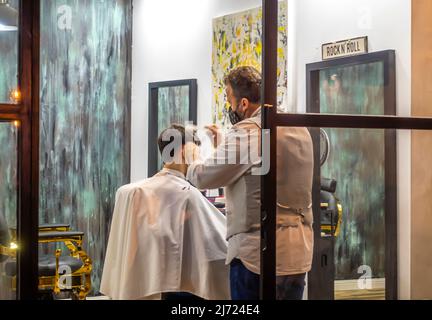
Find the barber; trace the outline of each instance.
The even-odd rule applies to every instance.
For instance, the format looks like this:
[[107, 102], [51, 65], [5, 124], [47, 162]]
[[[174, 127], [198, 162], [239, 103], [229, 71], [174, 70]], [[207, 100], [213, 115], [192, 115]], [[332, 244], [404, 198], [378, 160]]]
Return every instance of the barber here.
[[[226, 202], [228, 251], [226, 263], [230, 265], [230, 274], [231, 296], [233, 300], [259, 300], [260, 284], [260, 254], [261, 178], [260, 172], [264, 164], [260, 155], [257, 159], [249, 155], [261, 152], [261, 91], [262, 81], [261, 74], [252, 67], [239, 67], [225, 77], [227, 102], [231, 105], [228, 115], [233, 126], [224, 137], [219, 129], [213, 125], [208, 127], [215, 138], [215, 152], [206, 160], [194, 163], [188, 167], [187, 179], [199, 189], [213, 189], [225, 187]], [[306, 128], [285, 128], [278, 128], [277, 155], [277, 169], [277, 215], [276, 246], [277, 300], [302, 300], [306, 273], [311, 270], [313, 248], [312, 209], [313, 149], [311, 136]]]

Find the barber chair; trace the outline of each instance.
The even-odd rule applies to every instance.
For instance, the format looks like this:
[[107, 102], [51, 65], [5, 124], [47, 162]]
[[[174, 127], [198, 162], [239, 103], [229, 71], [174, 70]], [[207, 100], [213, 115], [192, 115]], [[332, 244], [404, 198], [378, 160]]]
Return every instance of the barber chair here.
[[[70, 226], [66, 224], [56, 224], [54, 225], [41, 225], [39, 228], [39, 244], [64, 244], [68, 251], [68, 255], [62, 255], [62, 249], [53, 249], [52, 254], [47, 254], [39, 255], [39, 289], [40, 297], [51, 299], [58, 295], [63, 295], [69, 293], [72, 300], [85, 300], [91, 289], [91, 280], [92, 262], [82, 247], [84, 232], [70, 231]], [[16, 283], [17, 269], [16, 256], [19, 249], [19, 244], [16, 237], [16, 229], [9, 229], [0, 213], [0, 263], [4, 263], [3, 274], [1, 275], [5, 281], [10, 281], [10, 287], [16, 292]]]
[[[343, 209], [341, 203], [335, 194], [337, 187], [337, 181], [333, 179], [321, 178], [320, 198], [321, 204], [320, 203], [321, 211], [321, 237], [335, 237], [339, 236], [342, 220]], [[331, 145], [329, 136], [324, 129], [320, 129], [319, 141], [320, 159], [320, 167], [323, 167], [329, 158], [330, 155]]]
[[321, 178], [321, 189], [320, 193], [321, 201], [321, 235], [324, 237], [336, 237], [339, 235], [342, 221], [342, 212], [343, 214], [342, 206], [339, 200], [335, 195], [337, 187], [337, 181], [330, 179]]

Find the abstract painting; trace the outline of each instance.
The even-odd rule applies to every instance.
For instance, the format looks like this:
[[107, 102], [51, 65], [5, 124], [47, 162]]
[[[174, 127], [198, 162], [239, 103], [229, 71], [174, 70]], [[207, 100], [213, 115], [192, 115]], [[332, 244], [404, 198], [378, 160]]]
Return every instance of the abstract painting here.
[[131, 114], [131, 70], [132, 0], [95, 1], [91, 0], [43, 0], [41, 4], [41, 92], [40, 105], [41, 109], [40, 144], [40, 223], [70, 223], [72, 228], [86, 233], [84, 247], [93, 261], [93, 294], [98, 293], [116, 192], [119, 187], [130, 182], [130, 136]]
[[[386, 139], [384, 130], [358, 129], [325, 129], [329, 137], [331, 146], [329, 159], [321, 169], [321, 176], [337, 180], [338, 185], [336, 195], [341, 201], [343, 208], [343, 216], [341, 232], [335, 243], [335, 280], [343, 280], [358, 279], [362, 274], [357, 273], [360, 266], [369, 266], [374, 278], [385, 278], [386, 238], [385, 218], [386, 210]], [[384, 62], [380, 61], [362, 64], [325, 68], [319, 72], [320, 113], [385, 115], [385, 85]]]
[[161, 169], [163, 164], [157, 144], [157, 140], [161, 132], [169, 127], [173, 123], [185, 125], [186, 122], [193, 122], [195, 125], [197, 121], [197, 82], [194, 78], [190, 80], [185, 80], [151, 83], [149, 85], [150, 106], [149, 111], [149, 170], [148, 175], [151, 176], [155, 174]]
[[[262, 69], [262, 51], [263, 47], [262, 38], [262, 7], [253, 9], [217, 18], [213, 20], [213, 40], [212, 63], [212, 82], [213, 90], [212, 94], [213, 122], [221, 125], [224, 127], [229, 127], [229, 119], [227, 113], [229, 107], [226, 101], [224, 78], [231, 70], [241, 66], [252, 66], [261, 71]], [[287, 40], [288, 36], [287, 11], [287, 0], [279, 2], [278, 57], [278, 80], [277, 84], [278, 98], [278, 106], [282, 105], [286, 98], [287, 92]]]

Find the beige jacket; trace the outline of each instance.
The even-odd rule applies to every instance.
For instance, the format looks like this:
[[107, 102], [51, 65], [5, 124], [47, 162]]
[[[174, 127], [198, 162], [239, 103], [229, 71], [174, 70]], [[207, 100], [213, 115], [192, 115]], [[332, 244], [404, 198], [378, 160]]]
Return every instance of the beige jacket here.
[[[227, 264], [235, 258], [240, 259], [247, 268], [258, 275], [260, 271], [260, 217], [261, 213], [260, 188], [261, 176], [257, 175], [261, 169], [266, 167], [258, 156], [261, 145], [261, 114], [259, 109], [252, 117], [241, 122], [235, 126], [227, 134], [224, 141], [210, 158], [190, 166], [187, 175], [188, 180], [200, 189], [209, 189], [225, 187], [227, 206], [227, 233], [228, 245]], [[277, 197], [278, 201], [277, 222], [277, 275], [284, 275], [300, 274], [310, 271], [313, 251], [312, 208], [313, 152], [312, 140], [307, 128], [293, 128], [285, 127], [278, 129], [277, 172]], [[235, 153], [236, 162], [228, 157]], [[248, 141], [248, 147], [244, 148], [242, 141]]]

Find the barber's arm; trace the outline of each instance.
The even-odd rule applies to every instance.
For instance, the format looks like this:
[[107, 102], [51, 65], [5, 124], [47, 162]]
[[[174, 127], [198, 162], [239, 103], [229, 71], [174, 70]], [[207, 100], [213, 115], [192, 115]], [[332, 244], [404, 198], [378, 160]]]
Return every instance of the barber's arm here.
[[[194, 163], [190, 165], [187, 174], [187, 179], [196, 187], [200, 189], [214, 189], [224, 187], [231, 184], [236, 181], [248, 171], [254, 164], [250, 161], [249, 152], [249, 137], [250, 131], [240, 126], [236, 128], [237, 130], [230, 130], [228, 134], [224, 137], [222, 143], [220, 143], [211, 157], [203, 161]], [[252, 146], [257, 148], [259, 146]]]

